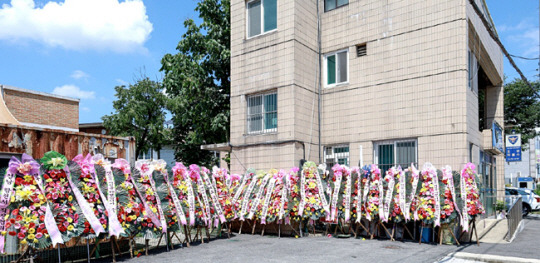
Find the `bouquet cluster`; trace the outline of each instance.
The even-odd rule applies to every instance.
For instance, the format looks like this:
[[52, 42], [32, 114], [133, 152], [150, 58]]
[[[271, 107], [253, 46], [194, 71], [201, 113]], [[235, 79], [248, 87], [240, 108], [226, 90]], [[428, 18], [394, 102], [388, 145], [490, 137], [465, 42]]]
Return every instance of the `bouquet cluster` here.
[[[43, 164], [42, 168], [44, 169], [43, 178], [45, 183], [44, 186], [47, 200], [51, 203], [51, 209], [55, 212], [54, 217], [58, 228], [62, 235], [65, 242], [69, 241], [72, 238], [84, 233], [86, 220], [80, 214], [80, 210], [73, 194], [66, 172], [67, 159], [58, 153], [54, 152], [47, 152], [42, 160]], [[54, 158], [58, 158], [62, 160], [53, 166], [52, 163]]]
[[[72, 173], [72, 179], [76, 184], [82, 195], [85, 199], [105, 231], [108, 227], [108, 212], [105, 208], [98, 189], [98, 184], [96, 181], [94, 166], [91, 155], [90, 154], [85, 157], [81, 155], [76, 156], [73, 160], [75, 162], [79, 165], [80, 170]], [[95, 234], [96, 229], [93, 228], [89, 222], [85, 222], [84, 233]]]
[[458, 206], [456, 202], [455, 189], [454, 184], [454, 180], [451, 168], [448, 166], [442, 168], [442, 179], [441, 181], [444, 186], [444, 191], [442, 195], [441, 210], [441, 218], [442, 222], [447, 223], [453, 220], [457, 216], [458, 210]]
[[438, 204], [439, 197], [439, 187], [438, 183], [437, 172], [434, 167], [427, 162], [421, 172], [421, 177], [422, 181], [421, 188], [419, 194], [419, 202], [418, 207], [416, 211], [418, 219], [423, 221], [425, 224], [429, 224], [435, 221], [436, 225], [439, 218], [439, 202]]
[[[324, 165], [318, 167], [312, 162], [305, 162], [300, 173], [298, 169], [261, 171], [248, 170], [244, 176], [232, 175], [225, 169], [213, 168], [211, 173], [207, 168], [194, 165], [187, 167], [180, 163], [176, 163], [169, 178], [165, 163], [161, 161], [137, 161], [133, 174], [127, 160], [118, 159], [112, 165], [99, 156], [78, 156], [70, 164], [64, 156], [50, 151], [40, 161], [42, 166], [25, 154], [21, 161], [13, 157], [5, 174], [0, 197], [0, 253], [6, 235], [17, 236], [21, 245], [42, 248], [67, 241], [80, 235], [89, 238], [107, 232], [111, 235], [122, 235], [132, 237], [140, 233], [149, 238], [170, 231], [178, 231], [183, 226], [208, 226], [215, 224], [247, 219], [258, 220], [262, 223], [290, 223], [290, 219], [315, 221], [323, 218], [335, 223], [340, 217], [346, 222], [353, 218], [358, 222], [364, 214], [367, 220], [379, 219], [383, 222], [409, 220], [411, 212], [425, 224], [449, 223], [460, 215], [462, 227], [467, 231], [470, 218], [485, 212], [480, 200], [474, 164], [467, 164], [459, 175], [453, 173], [448, 165], [438, 172], [433, 165], [426, 163], [420, 173], [414, 166], [404, 171], [399, 167], [390, 167], [383, 179], [378, 165], [369, 165], [359, 169], [335, 164], [330, 177]], [[459, 179], [460, 196], [456, 195], [455, 183]], [[464, 204], [459, 207], [458, 196]]]
[[364, 198], [365, 202], [364, 210], [366, 218], [370, 220], [380, 215], [383, 199], [383, 184], [381, 176], [381, 171], [376, 164], [371, 165], [363, 166], [363, 172], [366, 179], [364, 186], [364, 195], [368, 195]]
[[9, 218], [5, 222], [5, 229], [8, 229], [9, 235], [18, 237], [20, 244], [25, 245], [29, 245], [35, 247], [43, 247], [49, 244], [49, 234], [45, 226], [46, 202], [46, 198], [39, 186], [34, 174], [37, 174], [36, 170], [39, 170], [39, 164], [32, 160], [22, 163], [16, 159], [12, 159], [7, 172], [16, 176], [12, 177], [7, 175], [3, 185], [14, 183], [10, 177], [15, 179], [12, 196], [10, 202], [11, 212], [7, 215], [1, 214]]
[[[397, 223], [404, 220], [404, 215], [402, 211], [402, 206], [405, 200], [403, 199], [406, 195], [402, 195], [406, 192], [404, 181], [405, 174], [401, 168], [402, 167], [392, 167], [387, 171], [387, 175], [385, 176], [385, 180], [388, 185], [390, 195], [386, 198], [390, 199], [388, 207], [388, 211], [387, 220]], [[387, 203], [384, 207], [386, 208]]]
[[117, 196], [118, 198], [118, 209], [117, 213], [118, 219], [127, 236], [132, 236], [140, 231], [142, 226], [142, 222], [144, 219], [143, 215], [145, 211], [145, 208], [137, 188], [134, 182], [129, 164], [125, 159], [117, 159], [113, 165], [114, 168], [121, 172], [120, 179], [121, 183], [119, 184]]
[[469, 163], [464, 166], [461, 172], [461, 184], [462, 198], [465, 202], [464, 212], [465, 210], [469, 216], [473, 216], [485, 213], [484, 209], [480, 201], [480, 197], [478, 187], [476, 183], [476, 169], [475, 164]]
[[[306, 162], [303, 166], [300, 183], [300, 190], [301, 198], [299, 206], [299, 211], [298, 215], [306, 219], [316, 220], [323, 217], [326, 217], [326, 214], [329, 209], [320, 175], [316, 165], [312, 162]], [[322, 169], [323, 175], [326, 169]]]

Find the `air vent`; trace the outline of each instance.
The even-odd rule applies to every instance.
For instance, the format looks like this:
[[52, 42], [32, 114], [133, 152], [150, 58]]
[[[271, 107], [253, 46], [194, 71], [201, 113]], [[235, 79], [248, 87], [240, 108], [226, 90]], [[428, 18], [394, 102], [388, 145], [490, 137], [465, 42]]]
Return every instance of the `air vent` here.
[[356, 48], [357, 53], [357, 57], [366, 56], [367, 54], [367, 44], [364, 43], [364, 44], [357, 45]]

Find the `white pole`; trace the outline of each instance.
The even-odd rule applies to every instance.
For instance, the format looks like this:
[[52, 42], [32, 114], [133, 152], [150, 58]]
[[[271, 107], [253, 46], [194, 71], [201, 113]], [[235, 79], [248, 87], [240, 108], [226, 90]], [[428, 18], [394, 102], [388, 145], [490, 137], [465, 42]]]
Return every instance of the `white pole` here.
[[359, 156], [360, 169], [361, 168], [363, 167], [363, 148], [361, 144], [359, 147], [360, 158]]

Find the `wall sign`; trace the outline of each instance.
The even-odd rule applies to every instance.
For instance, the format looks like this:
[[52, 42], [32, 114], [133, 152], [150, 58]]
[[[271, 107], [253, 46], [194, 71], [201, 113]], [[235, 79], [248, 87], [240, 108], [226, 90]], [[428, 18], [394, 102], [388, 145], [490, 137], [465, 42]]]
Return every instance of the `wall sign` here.
[[521, 152], [521, 135], [519, 134], [515, 134], [511, 135], [507, 135], [506, 138], [506, 161], [509, 162], [518, 162], [522, 160]]

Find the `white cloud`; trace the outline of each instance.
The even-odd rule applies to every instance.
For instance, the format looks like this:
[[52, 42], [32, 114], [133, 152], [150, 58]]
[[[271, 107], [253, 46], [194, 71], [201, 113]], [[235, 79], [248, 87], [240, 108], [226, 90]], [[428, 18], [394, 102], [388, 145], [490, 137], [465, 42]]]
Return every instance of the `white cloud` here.
[[90, 108], [86, 107], [81, 107], [81, 110], [85, 112], [89, 112], [92, 110]]
[[116, 82], [121, 85], [128, 86], [126, 85], [130, 84], [122, 79], [118, 78], [117, 80], [116, 78]]
[[498, 28], [500, 32], [504, 34], [504, 39], [511, 54], [516, 55], [528, 57], [538, 57], [539, 30], [535, 24], [529, 22], [530, 19], [526, 18], [515, 25], [504, 25]]
[[58, 95], [65, 96], [82, 99], [94, 99], [95, 97], [95, 92], [93, 91], [84, 91], [82, 90], [78, 87], [74, 85], [65, 85], [58, 87], [54, 88], [54, 89], [52, 93]]
[[121, 53], [145, 50], [143, 46], [153, 29], [146, 13], [146, 8], [142, 0], [128, 0], [120, 2], [116, 0], [67, 0], [59, 3], [50, 1], [42, 6], [36, 6], [35, 0], [11, 0], [11, 4], [3, 4], [0, 9], [0, 39], [16, 42], [22, 40], [32, 40], [54, 47], [58, 46], [71, 50], [109, 50]]
[[79, 70], [75, 70], [71, 75], [71, 78], [78, 80], [81, 79], [88, 79], [90, 77], [89, 74], [88, 74], [83, 71]]

